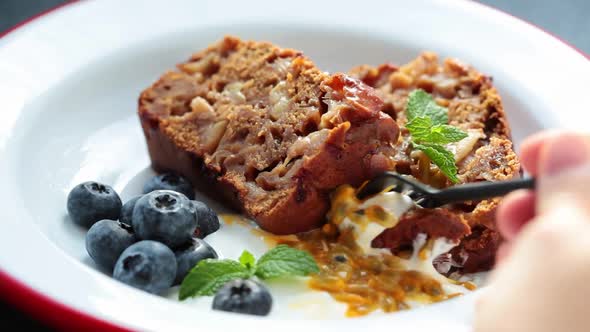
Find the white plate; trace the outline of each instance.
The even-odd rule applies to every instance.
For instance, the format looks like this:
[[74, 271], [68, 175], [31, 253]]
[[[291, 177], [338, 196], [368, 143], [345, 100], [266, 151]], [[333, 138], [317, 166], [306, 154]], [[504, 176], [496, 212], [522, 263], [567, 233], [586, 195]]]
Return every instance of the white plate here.
[[[65, 198], [71, 186], [88, 178], [113, 184], [126, 198], [138, 191], [139, 185], [149, 174], [149, 162], [135, 112], [138, 93], [168, 68], [228, 33], [246, 38], [269, 40], [283, 46], [304, 50], [320, 67], [330, 71], [342, 71], [361, 63], [406, 62], [425, 49], [461, 59], [494, 76], [494, 82], [502, 94], [516, 142], [529, 134], [545, 127], [565, 127], [585, 130], [590, 116], [584, 101], [590, 85], [590, 62], [556, 39], [517, 19], [471, 2], [426, 0], [416, 1], [341, 1], [334, 3], [309, 0], [285, 1], [190, 1], [101, 0], [75, 3], [34, 21], [0, 39], [0, 166], [1, 200], [0, 264], [3, 289], [11, 288], [12, 297], [21, 297], [21, 303], [50, 305], [44, 312], [67, 312], [72, 320], [97, 319], [130, 329], [167, 330], [245, 331], [278, 328], [285, 330], [336, 330], [341, 331], [390, 328], [400, 330], [431, 328], [459, 331], [468, 329], [477, 293], [420, 309], [389, 315], [373, 315], [358, 319], [332, 319], [324, 323], [282, 314], [263, 319], [204, 310], [144, 293], [114, 281], [92, 267], [83, 248], [83, 231], [71, 225], [65, 215]], [[221, 253], [231, 257], [246, 246], [247, 239], [239, 235], [233, 248], [219, 244]]]

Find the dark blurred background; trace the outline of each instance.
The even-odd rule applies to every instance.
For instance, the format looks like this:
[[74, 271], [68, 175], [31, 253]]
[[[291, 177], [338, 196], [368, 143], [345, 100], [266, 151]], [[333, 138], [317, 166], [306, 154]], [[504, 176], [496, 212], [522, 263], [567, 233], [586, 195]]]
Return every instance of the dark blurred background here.
[[[587, 54], [590, 54], [590, 0], [478, 0], [482, 3], [496, 8], [533, 23], [573, 45]], [[62, 0], [0, 0], [0, 33], [36, 14], [66, 2]]]
[[[555, 35], [586, 53], [590, 55], [590, 0], [480, 0], [479, 2], [494, 7], [530, 22]], [[35, 15], [66, 2], [62, 0], [0, 0], [0, 34], [21, 22]], [[13, 330], [25, 330], [41, 331], [50, 329], [41, 323], [35, 321], [18, 310], [5, 303], [0, 301], [0, 330], [6, 331]]]

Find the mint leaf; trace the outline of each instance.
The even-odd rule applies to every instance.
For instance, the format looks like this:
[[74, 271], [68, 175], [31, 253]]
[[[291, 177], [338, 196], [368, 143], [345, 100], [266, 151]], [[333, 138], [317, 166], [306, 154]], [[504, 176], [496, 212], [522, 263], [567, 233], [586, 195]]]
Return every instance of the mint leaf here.
[[436, 125], [431, 128], [431, 135], [425, 140], [431, 143], [442, 144], [446, 144], [459, 141], [467, 137], [469, 135], [457, 127], [446, 125]]
[[408, 121], [412, 121], [414, 118], [424, 116], [425, 111], [430, 100], [430, 96], [423, 90], [418, 89], [409, 93], [406, 108], [406, 115]]
[[292, 248], [286, 245], [279, 245], [265, 254], [256, 263], [254, 255], [246, 250], [243, 251], [238, 261], [227, 259], [222, 260], [210, 259], [206, 259], [198, 263], [189, 273], [184, 279], [181, 284], [179, 294], [179, 299], [184, 300], [190, 297], [209, 295], [214, 295], [216, 291], [229, 281], [241, 278], [249, 278], [255, 275], [261, 279], [274, 278], [289, 275], [299, 275], [303, 276], [320, 270], [311, 255], [304, 251]]
[[406, 115], [408, 120], [406, 127], [410, 133], [413, 145], [415, 149], [423, 151], [430, 159], [452, 182], [456, 183], [459, 181], [456, 175], [457, 169], [453, 153], [447, 150], [443, 145], [448, 143], [457, 142], [467, 137], [467, 133], [455, 127], [448, 125], [448, 118], [447, 109], [438, 105], [431, 95], [422, 90], [418, 89], [411, 92], [408, 97], [408, 101], [406, 107]]
[[429, 117], [434, 125], [448, 124], [448, 120], [447, 109], [437, 104], [432, 96], [426, 92], [420, 89], [418, 89], [413, 91], [409, 94], [406, 109], [406, 114], [408, 121], [412, 121], [415, 117]]
[[456, 175], [457, 173], [457, 169], [453, 153], [445, 149], [442, 145], [436, 144], [425, 143], [423, 144], [413, 143], [413, 147], [418, 150], [423, 151], [436, 166], [454, 183], [460, 182]]
[[433, 124], [431, 119], [427, 117], [423, 116], [419, 116], [414, 118], [406, 124], [406, 128], [409, 130], [413, 140], [417, 141], [421, 141], [430, 136]]
[[453, 126], [447, 125], [433, 125], [432, 120], [429, 118], [420, 116], [413, 119], [413, 120], [406, 124], [406, 127], [410, 132], [413, 141], [420, 143], [446, 144], [459, 141], [468, 136], [465, 132]]
[[279, 245], [269, 251], [260, 258], [256, 265], [255, 275], [262, 279], [276, 278], [278, 277], [292, 275], [303, 276], [320, 271], [313, 257], [307, 252], [290, 247], [286, 245]]
[[181, 284], [179, 294], [179, 300], [184, 300], [190, 297], [208, 295], [212, 295], [226, 283], [232, 280], [240, 278], [247, 278], [251, 276], [251, 272], [244, 266], [238, 262], [228, 259], [221, 260], [211, 259], [206, 259], [201, 261], [190, 271]]
[[249, 270], [255, 269], [254, 268], [256, 263], [255, 262], [255, 258], [252, 253], [246, 250], [244, 250], [239, 258], [239, 262], [245, 267]]

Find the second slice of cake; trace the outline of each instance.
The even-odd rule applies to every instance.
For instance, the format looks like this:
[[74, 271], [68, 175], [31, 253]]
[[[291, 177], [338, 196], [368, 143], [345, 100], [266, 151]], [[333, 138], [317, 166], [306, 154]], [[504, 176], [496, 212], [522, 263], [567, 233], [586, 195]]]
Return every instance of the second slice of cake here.
[[[490, 78], [479, 72], [474, 68], [450, 57], [441, 63], [435, 53], [425, 52], [418, 57], [401, 67], [385, 64], [376, 67], [365, 65], [353, 69], [350, 74], [376, 89], [378, 94], [384, 101], [383, 111], [395, 118], [401, 129], [400, 141], [393, 156], [396, 172], [410, 175], [427, 184], [441, 188], [453, 185], [423, 154], [413, 150], [409, 132], [406, 128], [406, 111], [408, 95], [416, 89], [422, 89], [431, 95], [439, 105], [447, 108], [449, 124], [466, 132], [469, 136], [448, 148], [454, 153], [459, 183], [506, 180], [520, 176], [520, 163], [512, 147], [510, 129], [501, 99]], [[488, 270], [493, 266], [496, 251], [501, 241], [500, 235], [496, 229], [495, 214], [500, 198], [477, 201], [470, 201], [434, 209], [415, 209], [403, 215], [396, 226], [387, 230], [372, 243], [376, 247], [390, 248], [395, 252], [411, 247], [414, 240], [420, 232], [432, 238], [442, 237], [461, 242], [450, 253], [442, 273], [457, 270], [466, 273]]]

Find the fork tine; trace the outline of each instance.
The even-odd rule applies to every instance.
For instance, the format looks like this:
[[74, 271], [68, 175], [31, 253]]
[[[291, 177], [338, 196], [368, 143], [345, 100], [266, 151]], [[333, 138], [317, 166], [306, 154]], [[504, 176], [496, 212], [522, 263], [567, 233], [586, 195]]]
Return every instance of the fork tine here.
[[357, 196], [360, 200], [376, 194], [392, 186], [393, 186], [390, 190], [395, 191], [410, 196], [418, 197], [420, 195], [430, 195], [436, 190], [409, 177], [393, 172], [387, 172], [380, 174], [371, 180], [367, 182], [357, 191]]
[[393, 172], [386, 172], [379, 175], [366, 183], [357, 191], [357, 198], [364, 199], [380, 192], [394, 185], [396, 191], [409, 196], [415, 202], [423, 207], [432, 208], [455, 202], [478, 199], [483, 199], [502, 196], [511, 191], [522, 188], [527, 189], [533, 189], [536, 183], [534, 178], [526, 178], [509, 180], [494, 182], [485, 182], [464, 184], [439, 190], [422, 183], [415, 179]]
[[418, 199], [426, 197], [424, 195], [424, 194], [414, 191], [412, 191], [405, 194], [408, 196], [413, 200], [417, 200]]
[[389, 187], [393, 186], [392, 190], [399, 192], [403, 191], [403, 184], [396, 178], [387, 173], [383, 173], [366, 182], [358, 191], [357, 196], [360, 200], [376, 194], [384, 190]]
[[413, 199], [414, 202], [419, 205], [422, 206], [422, 205], [426, 200], [426, 198], [425, 197], [421, 197], [419, 198]]

